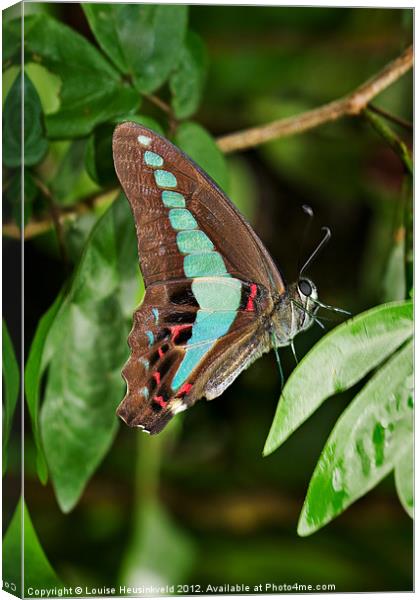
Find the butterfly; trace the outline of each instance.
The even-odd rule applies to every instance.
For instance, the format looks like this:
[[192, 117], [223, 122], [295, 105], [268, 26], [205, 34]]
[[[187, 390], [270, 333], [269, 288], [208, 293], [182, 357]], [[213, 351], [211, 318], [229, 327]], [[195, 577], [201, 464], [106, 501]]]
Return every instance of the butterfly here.
[[136, 228], [140, 266], [145, 284], [145, 298], [133, 317], [133, 326], [128, 338], [131, 355], [122, 372], [128, 391], [116, 412], [128, 426], [139, 427], [152, 434], [159, 433], [172, 417], [203, 398], [210, 400], [220, 396], [239, 374], [264, 353], [281, 346], [292, 344], [295, 336], [313, 324], [317, 307], [317, 289], [312, 281], [302, 276], [293, 284], [287, 285], [264, 246], [250, 225], [218, 186], [201, 168], [168, 140], [147, 128], [132, 122], [124, 122], [116, 127], [113, 137], [113, 156], [116, 173], [131, 206]]

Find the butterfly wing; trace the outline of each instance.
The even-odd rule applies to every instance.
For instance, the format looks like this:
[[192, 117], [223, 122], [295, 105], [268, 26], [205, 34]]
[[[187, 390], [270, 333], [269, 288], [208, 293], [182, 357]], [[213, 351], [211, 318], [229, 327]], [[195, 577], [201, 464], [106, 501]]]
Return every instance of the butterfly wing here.
[[[261, 286], [255, 294], [255, 288], [241, 281], [241, 295], [239, 307], [233, 310], [200, 306], [195, 298], [193, 290], [200, 296], [191, 280], [176, 280], [161, 284], [153, 284], [147, 288], [144, 301], [134, 315], [133, 327], [128, 339], [131, 355], [123, 370], [123, 375], [127, 383], [127, 394], [116, 412], [129, 426], [140, 426], [152, 433], [158, 433], [173, 415], [191, 406], [202, 397], [212, 398], [219, 395], [264, 342], [268, 350], [268, 340], [262, 335], [256, 335], [256, 326], [258, 319], [267, 309], [269, 302], [267, 293]], [[213, 299], [223, 293], [226, 305], [229, 295], [233, 297], [239, 289], [233, 278], [212, 277], [201, 279], [202, 292], [207, 285], [213, 294]], [[250, 296], [253, 303], [253, 310], [250, 310]], [[211, 293], [207, 297], [211, 303]]]
[[[219, 275], [218, 258], [211, 251], [213, 246], [223, 255], [226, 271], [243, 279], [261, 283], [281, 295], [285, 289], [283, 279], [261, 241], [251, 227], [213, 180], [180, 150], [164, 138], [144, 127], [131, 122], [121, 124], [116, 128], [113, 139], [114, 164], [119, 179], [130, 203], [135, 220], [141, 269], [146, 287], [153, 282], [185, 277], [184, 262], [191, 273], [203, 271], [209, 266]], [[200, 258], [189, 259], [180, 254], [180, 247], [187, 252], [191, 247]]]
[[257, 356], [270, 347], [263, 329], [257, 336], [257, 331], [272, 308], [272, 294], [282, 294], [285, 289], [283, 281], [265, 248], [250, 226], [214, 182], [184, 154], [164, 138], [135, 123], [124, 123], [116, 128], [113, 141], [114, 160], [116, 171], [132, 208], [136, 226], [140, 264], [146, 286], [145, 300], [134, 316], [134, 326], [129, 338], [131, 356], [123, 372], [127, 385], [127, 394], [117, 412], [130, 425], [141, 426], [153, 433], [159, 432], [173, 414], [188, 407], [201, 397], [211, 398], [220, 394], [223, 390], [249, 362], [249, 357]]

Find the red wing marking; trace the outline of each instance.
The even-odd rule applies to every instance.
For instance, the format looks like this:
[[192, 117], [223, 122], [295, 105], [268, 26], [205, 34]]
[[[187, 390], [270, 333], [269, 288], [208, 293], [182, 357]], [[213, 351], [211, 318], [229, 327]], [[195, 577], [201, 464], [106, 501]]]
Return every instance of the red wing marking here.
[[184, 383], [181, 387], [177, 393], [177, 397], [186, 395], [189, 393], [193, 386], [189, 383]]
[[171, 333], [171, 341], [174, 343], [180, 332], [185, 329], [191, 327], [191, 324], [179, 324], [181, 325], [177, 325], [170, 327]]
[[167, 405], [167, 400], [166, 402], [163, 398], [163, 396], [155, 396], [153, 399], [154, 402], [163, 408]]
[[153, 373], [152, 376], [155, 380], [157, 385], [160, 385], [161, 377], [159, 372], [157, 371]]
[[246, 309], [246, 311], [253, 311], [254, 309], [254, 300], [257, 294], [257, 286], [254, 282], [250, 287], [251, 287], [251, 292], [248, 298]]

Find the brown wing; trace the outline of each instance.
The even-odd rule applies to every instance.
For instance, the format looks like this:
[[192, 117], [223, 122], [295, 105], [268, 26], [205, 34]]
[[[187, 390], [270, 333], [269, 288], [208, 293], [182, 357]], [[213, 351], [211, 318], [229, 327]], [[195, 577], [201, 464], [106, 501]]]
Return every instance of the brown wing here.
[[[116, 171], [133, 211], [136, 227], [141, 268], [146, 285], [185, 277], [183, 260], [177, 245], [177, 233], [169, 219], [171, 207], [180, 212], [186, 207], [198, 224], [198, 228], [212, 241], [217, 251], [222, 256], [229, 273], [242, 279], [262, 284], [266, 289], [275, 290], [278, 295], [285, 291], [284, 283], [270, 256], [253, 230], [218, 186], [190, 159], [166, 139], [138, 124], [129, 122], [119, 125], [115, 130], [113, 140], [113, 152]], [[166, 206], [162, 200], [164, 192], [167, 197]]]
[[[123, 370], [123, 375], [127, 383], [127, 394], [116, 412], [129, 426], [140, 427], [151, 433], [158, 433], [175, 414], [191, 406], [201, 397], [215, 397], [218, 393], [209, 395], [208, 383], [220, 370], [221, 365], [229, 373], [236, 369], [234, 364], [229, 371], [229, 362], [232, 357], [232, 349], [239, 341], [250, 338], [258, 325], [259, 319], [268, 309], [270, 301], [267, 291], [242, 282], [242, 293], [241, 304], [235, 318], [234, 327], [221, 337], [215, 337], [211, 329], [196, 344], [191, 342], [198, 311], [203, 312], [198, 305], [191, 290], [191, 282], [185, 279], [164, 284], [153, 284], [147, 288], [145, 299], [134, 315], [133, 327], [128, 340], [131, 351], [131, 355]], [[195, 355], [196, 363], [187, 360], [187, 376], [181, 375], [178, 384], [173, 388], [174, 378], [181, 372], [188, 353]], [[209, 318], [221, 318], [223, 311], [208, 311]], [[252, 342], [246, 355], [251, 352]], [[253, 307], [250, 311], [250, 297]]]

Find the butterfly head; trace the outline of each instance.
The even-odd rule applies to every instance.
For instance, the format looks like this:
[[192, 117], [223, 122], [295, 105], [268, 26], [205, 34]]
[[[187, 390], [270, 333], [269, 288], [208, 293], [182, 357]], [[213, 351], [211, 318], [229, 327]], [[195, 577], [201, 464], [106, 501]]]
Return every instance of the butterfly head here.
[[316, 302], [318, 298], [317, 288], [311, 280], [305, 277], [301, 277], [291, 290], [291, 295], [293, 300], [292, 304], [295, 318], [297, 333], [308, 328], [313, 324], [316, 312], [318, 307]]

